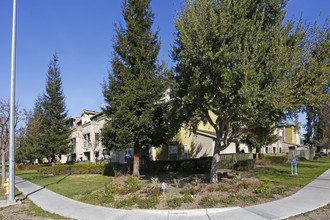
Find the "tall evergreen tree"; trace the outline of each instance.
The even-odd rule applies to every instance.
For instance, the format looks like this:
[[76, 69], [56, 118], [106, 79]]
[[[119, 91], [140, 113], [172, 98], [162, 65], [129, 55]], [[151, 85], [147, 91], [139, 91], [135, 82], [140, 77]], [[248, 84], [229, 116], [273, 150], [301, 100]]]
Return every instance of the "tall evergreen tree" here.
[[176, 84], [174, 89], [176, 98], [175, 104], [177, 111], [181, 118], [188, 121], [192, 129], [196, 129], [200, 121], [208, 123], [214, 128], [216, 135], [216, 141], [210, 175], [210, 182], [218, 182], [217, 168], [220, 159], [219, 152], [225, 149], [236, 139], [258, 124], [262, 126], [279, 121], [284, 117], [284, 110], [291, 106], [293, 102], [292, 93], [289, 76], [297, 71], [296, 67], [300, 65], [303, 52], [304, 27], [298, 23], [296, 27], [290, 20], [284, 23], [286, 0], [255, 0], [251, 1], [229, 0], [186, 0], [184, 9], [178, 13], [175, 23], [177, 33], [172, 55], [173, 59], [176, 63], [175, 70], [177, 74], [175, 78]]
[[51, 159], [53, 167], [56, 161], [56, 155], [67, 154], [69, 151], [69, 138], [71, 131], [67, 122], [67, 113], [65, 103], [65, 99], [62, 88], [62, 84], [58, 62], [58, 58], [56, 52], [53, 56], [53, 60], [50, 61], [49, 68], [47, 76], [46, 88], [41, 105], [43, 112], [43, 117], [42, 121], [44, 129], [44, 146], [42, 150], [42, 155]]
[[111, 61], [112, 68], [109, 74], [108, 80], [104, 86], [103, 93], [108, 106], [105, 112], [111, 119], [102, 130], [102, 143], [110, 149], [120, 149], [129, 147], [133, 141], [134, 145], [133, 175], [139, 176], [139, 160], [141, 148], [153, 146], [157, 146], [162, 143], [166, 142], [168, 124], [167, 126], [164, 122], [164, 112], [161, 99], [163, 98], [166, 88], [161, 72], [161, 66], [157, 64], [157, 58], [160, 47], [160, 43], [158, 37], [158, 31], [153, 34], [152, 27], [154, 19], [150, 4], [150, 0], [125, 0], [122, 5], [122, 12], [126, 25], [124, 28], [120, 23], [116, 28], [113, 50], [114, 49], [113, 57]]

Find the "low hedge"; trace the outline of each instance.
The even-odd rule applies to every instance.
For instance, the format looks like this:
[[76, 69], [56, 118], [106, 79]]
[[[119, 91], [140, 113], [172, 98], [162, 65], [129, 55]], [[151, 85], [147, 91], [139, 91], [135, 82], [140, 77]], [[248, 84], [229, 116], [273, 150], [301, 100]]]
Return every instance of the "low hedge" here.
[[254, 168], [256, 163], [256, 160], [254, 159], [246, 159], [248, 160], [244, 160], [238, 161], [238, 162], [234, 164], [234, 170], [241, 171], [248, 171]]
[[170, 172], [191, 173], [205, 173], [209, 172], [211, 165], [212, 161], [212, 157], [203, 157], [201, 158], [186, 159], [180, 160], [165, 160], [149, 161], [146, 165], [145, 172], [149, 173]]
[[18, 170], [36, 170], [40, 168], [41, 167], [45, 167], [50, 165], [47, 164], [40, 164], [36, 165], [32, 164], [21, 164], [23, 165], [17, 164], [16, 167]]
[[131, 170], [132, 170], [131, 165], [117, 163], [99, 164], [93, 164], [87, 163], [85, 164], [63, 165], [59, 165], [43, 167], [37, 167], [37, 170], [39, 174], [44, 175], [63, 175], [84, 174], [102, 174], [108, 176], [117, 176], [126, 174], [130, 174]]
[[261, 165], [266, 165], [279, 164], [286, 163], [288, 160], [288, 158], [284, 156], [266, 156], [266, 157], [258, 163]]
[[272, 165], [273, 164], [277, 164], [286, 163], [288, 160], [288, 158], [284, 156], [266, 156], [266, 159], [269, 159]]

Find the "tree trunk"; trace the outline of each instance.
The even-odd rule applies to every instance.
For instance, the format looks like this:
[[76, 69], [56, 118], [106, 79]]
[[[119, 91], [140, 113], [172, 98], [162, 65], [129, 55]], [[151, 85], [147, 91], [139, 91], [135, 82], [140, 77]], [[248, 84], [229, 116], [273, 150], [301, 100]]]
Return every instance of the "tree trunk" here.
[[220, 156], [218, 152], [216, 152], [213, 156], [211, 168], [210, 175], [210, 182], [213, 183], [217, 183], [218, 181], [218, 173], [217, 173], [219, 161], [220, 161]]
[[2, 169], [2, 175], [1, 173], [2, 177], [2, 182], [1, 186], [3, 187], [3, 185], [6, 179], [6, 170], [5, 155], [5, 151], [2, 147], [1, 152], [2, 157], [1, 155]]
[[259, 159], [259, 148], [257, 146], [256, 151], [256, 161], [260, 160]]
[[52, 166], [54, 167], [56, 163], [56, 159], [55, 156], [52, 156]]
[[133, 169], [133, 176], [138, 177], [139, 177], [140, 173], [139, 172], [139, 166], [140, 160], [139, 162], [140, 156], [140, 152], [141, 146], [140, 146], [138, 138], [136, 138], [134, 144], [134, 152]]
[[210, 182], [213, 183], [217, 183], [218, 181], [218, 172], [217, 174], [220, 159], [221, 143], [221, 141], [216, 141], [215, 147], [214, 151], [213, 156], [211, 167], [210, 174]]

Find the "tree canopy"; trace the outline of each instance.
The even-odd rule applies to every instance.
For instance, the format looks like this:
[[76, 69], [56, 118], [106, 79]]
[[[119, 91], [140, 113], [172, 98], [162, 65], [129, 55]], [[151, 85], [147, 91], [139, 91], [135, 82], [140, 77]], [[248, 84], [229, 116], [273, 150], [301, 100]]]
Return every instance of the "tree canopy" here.
[[120, 24], [115, 26], [116, 30], [113, 47], [114, 51], [111, 62], [111, 70], [107, 81], [104, 86], [103, 93], [108, 106], [105, 112], [111, 120], [102, 128], [102, 142], [109, 150], [126, 148], [134, 144], [134, 160], [133, 175], [139, 176], [139, 159], [140, 149], [144, 147], [156, 146], [167, 141], [167, 126], [164, 121], [164, 112], [162, 99], [167, 88], [166, 84], [162, 75], [162, 67], [156, 62], [160, 47], [160, 42], [158, 36], [158, 31], [152, 32], [152, 26], [154, 18], [150, 5], [150, 0], [125, 0], [122, 5], [122, 12], [126, 26]]
[[[298, 70], [304, 56], [304, 46], [305, 28], [299, 22], [295, 25], [293, 21], [284, 21], [286, 1], [280, 0], [262, 0], [250, 1], [228, 0], [186, 0], [184, 9], [177, 14], [175, 25], [177, 29], [175, 43], [172, 52], [172, 56], [175, 63], [175, 80], [174, 91], [176, 98], [175, 102], [177, 113], [187, 120], [192, 128], [196, 129], [199, 122], [210, 123], [216, 132], [216, 143], [210, 175], [210, 181], [214, 182], [218, 181], [216, 172], [219, 160], [220, 151], [226, 149], [234, 139], [258, 125], [264, 125], [282, 120], [285, 115], [284, 111], [289, 109], [294, 102], [292, 95], [292, 77]], [[215, 115], [216, 119], [212, 120], [211, 114]]]
[[52, 60], [50, 61], [46, 84], [46, 89], [41, 103], [42, 115], [42, 126], [44, 129], [44, 137], [42, 143], [43, 147], [41, 151], [43, 156], [48, 158], [50, 157], [53, 165], [55, 165], [56, 155], [67, 154], [69, 151], [69, 137], [71, 133], [67, 119], [67, 113], [65, 103], [65, 99], [64, 94], [62, 88], [62, 80], [60, 75], [60, 71], [58, 61], [58, 57], [56, 53], [55, 53]]

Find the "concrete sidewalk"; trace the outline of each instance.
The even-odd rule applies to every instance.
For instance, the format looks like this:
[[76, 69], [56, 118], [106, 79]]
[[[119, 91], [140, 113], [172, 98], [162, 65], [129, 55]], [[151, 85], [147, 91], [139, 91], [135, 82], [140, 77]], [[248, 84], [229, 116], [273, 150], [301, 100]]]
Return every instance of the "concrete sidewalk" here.
[[15, 182], [17, 189], [19, 190], [37, 205], [47, 211], [71, 218], [78, 219], [92, 219], [90, 220], [107, 219], [115, 220], [118, 219], [132, 220], [147, 219], [149, 220], [154, 219], [167, 220], [180, 219], [178, 220], [191, 219], [205, 220], [214, 219], [242, 219], [246, 220], [271, 219], [282, 219], [316, 209], [326, 205], [330, 202], [330, 169], [329, 169], [309, 184], [296, 193], [288, 197], [275, 201], [258, 205], [243, 208], [238, 207], [207, 209], [185, 210], [125, 210], [102, 207], [88, 204], [73, 200], [58, 194], [18, 177]]

